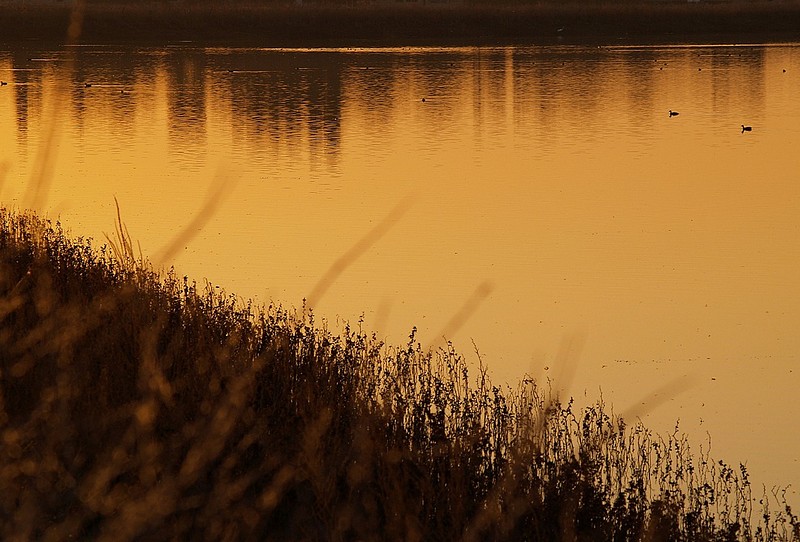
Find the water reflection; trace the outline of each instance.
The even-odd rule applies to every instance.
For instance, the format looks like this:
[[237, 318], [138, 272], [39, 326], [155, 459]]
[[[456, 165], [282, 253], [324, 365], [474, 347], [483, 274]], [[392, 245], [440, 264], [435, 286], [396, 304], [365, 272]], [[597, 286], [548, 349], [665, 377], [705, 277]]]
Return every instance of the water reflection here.
[[[472, 49], [411, 54], [379, 52], [285, 52], [250, 50], [208, 50], [174, 47], [163, 52], [77, 48], [72, 70], [69, 103], [72, 129], [81, 130], [88, 107], [100, 108], [114, 139], [134, 134], [132, 124], [137, 117], [152, 114], [153, 100], [166, 102], [169, 145], [180, 154], [208, 147], [207, 122], [224, 118], [230, 125], [233, 146], [238, 155], [262, 154], [265, 149], [281, 156], [301, 152], [315, 160], [325, 157], [327, 166], [334, 167], [342, 144], [342, 121], [345, 108], [365, 120], [364, 126], [380, 147], [382, 137], [391, 137], [383, 128], [398, 122], [399, 102], [421, 101], [427, 108], [410, 111], [424, 141], [436, 146], [460, 137], [462, 127], [470, 124], [476, 146], [506, 145], [505, 135], [534, 138], [539, 149], [594, 146], [601, 139], [624, 133], [645, 137], [653, 115], [667, 111], [658, 96], [675, 95], [673, 108], [715, 117], [733, 110], [755, 123], [763, 116], [764, 76], [764, 47], [734, 48], [723, 53], [713, 49], [599, 48]], [[41, 61], [57, 54], [17, 49], [7, 54], [16, 102], [17, 144], [24, 142], [32, 107], [42, 108], [42, 78], [55, 76], [56, 62]]]
[[19, 155], [23, 159], [27, 158], [26, 150], [28, 139], [28, 118], [36, 115], [36, 111], [31, 111], [31, 107], [41, 106], [41, 85], [42, 71], [31, 67], [32, 63], [26, 58], [26, 51], [13, 51], [9, 56], [9, 66], [6, 77], [4, 73], [4, 80], [12, 84], [6, 90], [13, 94], [16, 113], [15, 117], [17, 133], [17, 144], [21, 147]]
[[236, 124], [243, 131], [234, 135], [245, 143], [263, 145], [277, 153], [295, 152], [302, 148], [313, 158], [337, 155], [340, 142], [343, 73], [346, 68], [340, 55], [317, 55], [306, 53], [285, 54], [246, 52], [232, 52], [214, 60], [217, 72], [212, 76], [221, 79], [218, 88], [226, 98]]
[[167, 88], [166, 92], [168, 115], [168, 126], [170, 145], [178, 151], [189, 145], [194, 148], [205, 148], [207, 144], [206, 137], [206, 81], [209, 76], [206, 63], [207, 57], [202, 50], [171, 49], [162, 59], [162, 69], [165, 75]]
[[[183, 273], [207, 278], [243, 295], [299, 306], [334, 262], [411, 194], [415, 205], [336, 280], [317, 307], [324, 316], [354, 320], [362, 314], [393, 343], [400, 343], [414, 324], [423, 343], [432, 343], [465, 304], [478, 308], [452, 338], [469, 357], [473, 338], [498, 379], [516, 380], [524, 371], [545, 378], [565, 334], [582, 330], [588, 339], [571, 390], [593, 399], [599, 386], [619, 411], [639, 408], [640, 399], [666, 382], [692, 375], [701, 383], [648, 416], [651, 423], [671, 427], [680, 415], [687, 430], [711, 431], [732, 461], [765, 453], [741, 434], [780, 435], [785, 441], [770, 476], [800, 475], [792, 450], [797, 444], [779, 425], [742, 411], [754, 385], [788, 392], [797, 385], [800, 309], [798, 245], [800, 104], [795, 98], [800, 66], [798, 47], [579, 47], [344, 50], [143, 49], [76, 47], [71, 73], [62, 63], [29, 58], [59, 58], [60, 52], [27, 50], [0, 53], [0, 111], [3, 156], [13, 166], [2, 194], [4, 202], [16, 203], [28, 178], [57, 77], [68, 77], [59, 155], [51, 200], [73, 230], [99, 238], [112, 227], [117, 196], [130, 231], [152, 255], [202, 207], [207, 186], [223, 163], [233, 164], [242, 179], [205, 229], [174, 260]], [[764, 401], [759, 411], [800, 415], [777, 399]], [[740, 124], [754, 125], [753, 133], [741, 134]]]

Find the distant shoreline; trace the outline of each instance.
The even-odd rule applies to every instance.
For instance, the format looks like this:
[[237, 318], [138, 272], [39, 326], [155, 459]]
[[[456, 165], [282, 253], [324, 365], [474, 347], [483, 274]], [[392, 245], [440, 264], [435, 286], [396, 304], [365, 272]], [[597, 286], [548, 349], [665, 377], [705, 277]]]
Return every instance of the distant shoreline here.
[[[232, 4], [224, 5], [169, 3], [127, 5], [115, 4], [89, 4], [84, 12], [80, 43], [173, 43], [187, 41], [205, 44], [272, 46], [514, 45], [519, 44], [590, 43], [653, 44], [666, 43], [747, 43], [800, 41], [800, 2], [762, 1], [748, 3], [730, 2], [657, 3], [553, 4], [488, 6], [439, 4], [429, 5], [308, 6]], [[64, 42], [70, 14], [70, 3], [0, 4], [0, 18], [3, 22], [0, 43], [28, 41]]]

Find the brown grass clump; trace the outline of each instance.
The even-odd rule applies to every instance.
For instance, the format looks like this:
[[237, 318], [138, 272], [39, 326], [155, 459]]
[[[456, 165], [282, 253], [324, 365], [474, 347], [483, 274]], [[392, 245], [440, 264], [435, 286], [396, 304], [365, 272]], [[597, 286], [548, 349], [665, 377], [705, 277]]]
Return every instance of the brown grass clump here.
[[463, 359], [450, 347], [424, 352], [412, 333], [406, 346], [391, 349], [354, 327], [334, 335], [312, 317], [278, 307], [256, 307], [172, 274], [159, 275], [137, 256], [122, 227], [113, 246], [95, 247], [89, 240], [68, 238], [59, 226], [26, 213], [0, 210], [0, 536], [4, 540], [540, 540], [798, 540], [800, 522], [778, 494], [755, 506], [745, 467], [733, 468], [710, 459], [706, 450], [694, 456], [680, 433], [657, 437], [640, 424], [631, 427], [609, 414], [602, 402], [578, 412], [529, 379], [512, 391], [493, 386], [482, 372], [471, 378]]

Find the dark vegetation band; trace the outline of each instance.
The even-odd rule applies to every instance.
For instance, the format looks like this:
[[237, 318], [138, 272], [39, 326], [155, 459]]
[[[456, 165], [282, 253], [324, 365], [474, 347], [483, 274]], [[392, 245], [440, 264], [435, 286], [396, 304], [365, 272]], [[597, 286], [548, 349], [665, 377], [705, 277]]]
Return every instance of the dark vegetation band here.
[[59, 226], [28, 213], [0, 210], [0, 442], [0, 539], [85, 540], [594, 540], [800, 540], [800, 523], [778, 489], [753, 498], [746, 468], [710, 459], [708, 448], [693, 452], [679, 431], [659, 437], [639, 423], [627, 424], [601, 403], [579, 410], [545, 386], [528, 378], [513, 389], [492, 384], [482, 369], [471, 375], [463, 358], [451, 346], [424, 352], [412, 332], [406, 345], [392, 348], [354, 326], [333, 334], [308, 311], [256, 306], [171, 273], [158, 274], [136, 255], [121, 223], [116, 238], [99, 247], [87, 239], [67, 237]]
[[[650, 0], [646, 1], [568, 2], [482, 2], [470, 3], [378, 2], [346, 3], [318, 2], [299, 5], [271, 2], [86, 2], [80, 36], [83, 42], [173, 42], [189, 40], [194, 43], [246, 44], [255, 46], [330, 45], [435, 45], [454, 44], [477, 45], [572, 43], [735, 43], [791, 41], [800, 39], [800, 1], [782, 1], [678, 2]], [[0, 41], [34, 39], [61, 42], [70, 19], [71, 3], [12, 3], [0, 4], [0, 14], [4, 23]]]

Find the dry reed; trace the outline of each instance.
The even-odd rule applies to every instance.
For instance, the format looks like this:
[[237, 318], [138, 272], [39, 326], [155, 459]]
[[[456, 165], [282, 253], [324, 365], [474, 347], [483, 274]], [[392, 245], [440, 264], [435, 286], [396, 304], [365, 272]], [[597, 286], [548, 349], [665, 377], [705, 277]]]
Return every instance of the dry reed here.
[[530, 379], [511, 391], [492, 384], [483, 370], [471, 376], [462, 357], [449, 344], [435, 351], [423, 350], [412, 331], [406, 346], [391, 348], [352, 326], [335, 335], [314, 319], [313, 311], [255, 306], [170, 273], [159, 275], [144, 262], [114, 255], [133, 248], [123, 231], [117, 251], [67, 236], [59, 226], [31, 214], [0, 210], [0, 483], [0, 539], [205, 540], [800, 540], [800, 523], [779, 493], [753, 499], [746, 469], [710, 459], [708, 447], [694, 453], [678, 430], [663, 437], [611, 415], [603, 402], [579, 411]]

